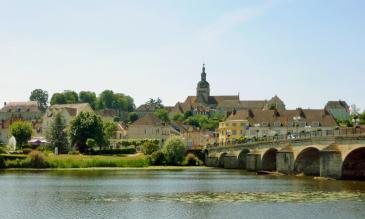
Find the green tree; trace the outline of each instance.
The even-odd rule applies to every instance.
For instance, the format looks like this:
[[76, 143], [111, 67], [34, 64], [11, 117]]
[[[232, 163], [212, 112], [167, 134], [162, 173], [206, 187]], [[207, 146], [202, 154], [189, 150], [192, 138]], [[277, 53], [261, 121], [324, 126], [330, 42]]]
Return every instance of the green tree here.
[[170, 121], [169, 116], [169, 114], [167, 110], [162, 108], [160, 109], [158, 109], [155, 113], [156, 116], [160, 119], [165, 122], [169, 122]]
[[53, 149], [57, 147], [59, 152], [63, 153], [67, 152], [69, 143], [68, 140], [68, 136], [67, 136], [65, 120], [64, 119], [60, 113], [57, 113], [54, 119], [51, 124], [47, 134]]
[[86, 146], [87, 144], [88, 148], [93, 149], [97, 147], [97, 144], [95, 140], [91, 138], [88, 138], [86, 141]]
[[65, 92], [64, 90], [64, 95], [66, 99], [67, 104], [74, 104], [79, 102], [79, 98], [78, 93], [74, 92], [76, 91], [67, 90]]
[[15, 121], [10, 127], [10, 134], [15, 137], [17, 145], [20, 149], [31, 139], [33, 131], [31, 123], [23, 121]]
[[59, 104], [66, 104], [67, 102], [65, 95], [62, 93], [54, 93], [51, 98], [50, 104], [52, 105]]
[[150, 141], [147, 141], [143, 143], [143, 148], [142, 150], [145, 155], [150, 155], [154, 152], [158, 151], [159, 150], [159, 146], [158, 143]]
[[99, 109], [111, 109], [113, 108], [114, 96], [114, 92], [111, 90], [104, 90], [99, 96]]
[[96, 109], [97, 99], [95, 92], [87, 91], [81, 91], [79, 94], [79, 102], [82, 103], [89, 103], [90, 106], [94, 109]]
[[87, 139], [90, 138], [94, 139], [98, 145], [102, 145], [104, 142], [104, 129], [103, 122], [100, 116], [93, 113], [87, 112], [81, 112], [75, 119], [71, 121], [70, 136], [71, 144], [77, 146], [80, 152], [85, 152], [88, 148], [86, 144]]
[[181, 164], [184, 159], [185, 155], [187, 151], [187, 146], [186, 144], [181, 138], [177, 137], [172, 137], [166, 141], [163, 147], [162, 151], [164, 154], [166, 158], [167, 162], [167, 164], [172, 165], [181, 165]]
[[136, 121], [137, 119], [138, 121], [138, 114], [136, 112], [133, 112], [129, 113], [128, 117], [130, 118], [128, 120], [132, 123]]
[[113, 109], [117, 110], [119, 115], [121, 115], [122, 110], [123, 111], [127, 111], [128, 108], [127, 103], [128, 105], [127, 100], [125, 95], [121, 93], [115, 93], [113, 96]]
[[125, 96], [127, 103], [127, 111], [130, 112], [134, 111], [136, 107], [135, 106], [134, 101], [132, 97], [127, 95], [128, 96]]
[[[104, 142], [107, 147], [110, 143], [109, 140], [113, 138], [116, 134], [117, 130], [117, 124], [113, 122], [106, 121], [106, 123], [105, 121], [103, 125], [104, 127]], [[101, 150], [101, 146], [100, 144], [100, 148]]]
[[38, 102], [38, 106], [40, 110], [44, 112], [47, 108], [48, 100], [49, 96], [47, 91], [40, 89], [36, 89], [31, 92], [30, 99], [32, 101], [36, 101]]
[[180, 122], [184, 120], [184, 115], [182, 114], [177, 114], [173, 116], [172, 120], [178, 122], [179, 121]]

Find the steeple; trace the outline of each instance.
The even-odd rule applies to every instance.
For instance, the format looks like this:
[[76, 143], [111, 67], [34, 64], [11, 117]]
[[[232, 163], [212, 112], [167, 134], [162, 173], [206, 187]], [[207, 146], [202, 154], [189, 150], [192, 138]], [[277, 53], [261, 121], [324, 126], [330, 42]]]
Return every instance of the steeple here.
[[205, 63], [203, 63], [202, 71], [201, 75], [201, 79], [202, 81], [206, 81], [206, 76], [205, 67]]
[[197, 91], [197, 96], [198, 102], [204, 104], [208, 104], [208, 100], [210, 95], [210, 86], [206, 79], [205, 64], [203, 63], [202, 71], [201, 75], [201, 79], [199, 83], [198, 82]]

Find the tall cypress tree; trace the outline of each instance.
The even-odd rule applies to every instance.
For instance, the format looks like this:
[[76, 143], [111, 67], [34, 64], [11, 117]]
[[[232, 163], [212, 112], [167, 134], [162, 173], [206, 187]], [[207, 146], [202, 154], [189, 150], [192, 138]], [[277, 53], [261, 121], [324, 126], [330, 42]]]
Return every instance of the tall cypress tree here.
[[65, 122], [64, 119], [60, 113], [57, 113], [48, 131], [48, 137], [53, 148], [57, 147], [59, 152], [63, 153], [67, 152], [68, 146], [69, 144], [68, 139]]

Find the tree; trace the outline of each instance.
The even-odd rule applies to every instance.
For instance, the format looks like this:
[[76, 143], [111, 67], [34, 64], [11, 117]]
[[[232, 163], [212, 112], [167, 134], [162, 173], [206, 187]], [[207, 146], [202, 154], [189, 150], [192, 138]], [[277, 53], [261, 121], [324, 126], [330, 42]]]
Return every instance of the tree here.
[[[104, 122], [103, 126], [104, 130], [104, 143], [107, 145], [109, 145], [109, 140], [115, 136], [117, 131], [117, 124], [113, 122], [107, 122], [109, 121], [105, 122]], [[101, 146], [100, 144], [100, 148], [101, 150]]]
[[142, 150], [145, 155], [150, 155], [154, 152], [158, 151], [159, 150], [159, 146], [158, 143], [156, 143], [151, 141], [147, 141], [143, 143], [143, 148]]
[[162, 151], [164, 154], [169, 165], [181, 165], [182, 161], [183, 161], [187, 150], [187, 146], [184, 141], [180, 138], [178, 137], [172, 137], [166, 141], [163, 147]]
[[61, 114], [57, 112], [54, 119], [51, 124], [47, 134], [53, 149], [57, 147], [59, 152], [63, 153], [67, 152], [68, 146], [69, 145], [68, 138], [66, 130], [66, 126], [65, 121]]
[[127, 103], [128, 105], [127, 100], [124, 94], [120, 93], [115, 93], [113, 96], [113, 109], [117, 110], [119, 115], [120, 115], [122, 111], [127, 111]]
[[10, 134], [15, 137], [17, 143], [17, 147], [21, 148], [20, 149], [31, 139], [33, 131], [31, 123], [23, 121], [15, 121], [10, 127]]
[[158, 97], [156, 100], [152, 98], [151, 98], [145, 103], [147, 107], [147, 108], [156, 110], [159, 109], [164, 108], [163, 103], [162, 105], [162, 100]]
[[65, 92], [64, 90], [64, 95], [66, 99], [67, 104], [74, 104], [79, 102], [79, 98], [78, 94], [75, 91], [67, 90]]
[[87, 139], [90, 138], [94, 139], [98, 145], [102, 145], [104, 142], [104, 129], [103, 122], [100, 116], [97, 116], [96, 114], [88, 112], [81, 112], [75, 119], [71, 121], [70, 134], [70, 136], [71, 144], [76, 146], [78, 147], [80, 152], [84, 152], [88, 149], [89, 149], [86, 144]]
[[130, 112], [134, 111], [135, 110], [135, 106], [134, 101], [132, 97], [127, 95], [128, 96], [125, 96], [127, 103], [127, 111]]
[[179, 121], [180, 122], [184, 120], [184, 115], [182, 114], [177, 114], [173, 116], [172, 120], [178, 122]]
[[38, 102], [38, 106], [40, 110], [44, 112], [47, 108], [48, 100], [49, 96], [47, 91], [40, 89], [36, 89], [31, 92], [30, 99], [32, 101], [36, 101]]
[[79, 102], [82, 103], [89, 103], [90, 106], [94, 109], [96, 109], [97, 99], [95, 92], [87, 91], [81, 91], [79, 94]]
[[129, 114], [128, 118], [129, 116], [129, 121], [132, 123], [136, 121], [137, 119], [138, 121], [138, 117], [139, 117], [137, 113], [136, 112], [133, 112], [129, 113]]
[[162, 108], [163, 109], [158, 109], [155, 113], [156, 116], [160, 119], [165, 122], [169, 122], [170, 121], [169, 116], [169, 114], [167, 110]]
[[114, 92], [111, 90], [105, 90], [100, 94], [99, 99], [99, 103], [98, 105], [99, 109], [112, 109], [113, 107], [114, 96]]
[[59, 104], [66, 104], [67, 102], [65, 95], [62, 93], [54, 93], [51, 98], [50, 104], [52, 105]]

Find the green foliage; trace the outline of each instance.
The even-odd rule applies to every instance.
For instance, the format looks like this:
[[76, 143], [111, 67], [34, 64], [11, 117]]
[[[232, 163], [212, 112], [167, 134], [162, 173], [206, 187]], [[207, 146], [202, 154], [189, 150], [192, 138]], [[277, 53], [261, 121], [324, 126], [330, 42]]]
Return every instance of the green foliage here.
[[60, 113], [57, 113], [54, 119], [51, 124], [49, 129], [47, 132], [48, 140], [49, 138], [53, 152], [56, 147], [57, 147], [59, 152], [63, 153], [67, 152], [69, 144], [66, 129], [66, 125], [64, 119]]
[[186, 111], [184, 114], [184, 120], [188, 119], [189, 117], [193, 116], [193, 115], [192, 111]]
[[25, 148], [21, 151], [24, 152], [22, 153], [26, 155], [31, 153], [32, 151], [32, 149], [30, 148]]
[[155, 139], [127, 139], [125, 140], [119, 140], [117, 143], [117, 144], [125, 147], [132, 146], [132, 145], [135, 146], [142, 145], [146, 142], [153, 142], [155, 144], [159, 144], [159, 140]]
[[87, 91], [81, 91], [79, 94], [79, 102], [82, 103], [89, 103], [89, 104], [92, 108], [93, 109], [95, 110], [96, 109], [97, 99], [95, 92]]
[[100, 117], [93, 113], [87, 112], [81, 112], [71, 123], [70, 132], [70, 136], [71, 144], [77, 146], [80, 152], [85, 152], [88, 148], [86, 144], [87, 139], [90, 138], [94, 139], [98, 145], [102, 145], [104, 142], [104, 137], [103, 122]]
[[187, 146], [183, 140], [181, 138], [177, 137], [172, 137], [166, 141], [163, 147], [162, 151], [164, 154], [166, 158], [167, 162], [167, 164], [172, 165], [181, 165], [182, 162], [185, 156], [187, 150]]
[[34, 151], [31, 152], [28, 157], [27, 160], [29, 164], [29, 167], [34, 168], [45, 168], [49, 167], [49, 164], [47, 163], [45, 155], [42, 152], [34, 150]]
[[155, 113], [156, 116], [160, 119], [165, 122], [169, 122], [170, 121], [169, 116], [169, 114], [167, 110], [162, 108], [163, 109], [158, 109]]
[[15, 121], [10, 127], [10, 135], [14, 136], [16, 140], [17, 146], [17, 147], [21, 148], [31, 139], [33, 131], [31, 123], [23, 121]]
[[100, 109], [113, 109], [117, 110], [119, 113], [119, 115], [122, 111], [126, 111], [131, 112], [133, 111], [135, 107], [133, 98], [129, 96], [125, 95], [121, 93], [115, 93], [111, 90], [104, 90], [99, 96], [99, 98], [97, 102], [97, 107]]
[[180, 122], [185, 120], [183, 119], [185, 119], [183, 114], [177, 114], [173, 116], [172, 120], [176, 122]]
[[113, 149], [105, 149], [93, 151], [91, 151], [92, 156], [93, 155], [112, 155], [129, 154], [135, 154], [136, 152], [136, 151], [135, 147], [127, 147], [129, 148]]
[[129, 113], [128, 117], [130, 118], [128, 120], [132, 123], [136, 121], [137, 119], [138, 121], [138, 114], [136, 112], [133, 112]]
[[74, 91], [67, 90], [62, 93], [54, 93], [52, 96], [51, 101], [51, 105], [60, 104], [74, 104], [79, 102], [79, 98], [77, 93]]
[[242, 136], [237, 139], [237, 143], [245, 143], [247, 140], [248, 139], [244, 136]]
[[162, 165], [166, 165], [167, 163], [164, 153], [161, 151], [156, 151], [152, 153], [150, 157], [151, 163], [153, 165], [157, 165], [155, 166]]
[[88, 138], [86, 141], [86, 145], [91, 149], [95, 148], [96, 146], [97, 148], [97, 144], [95, 140], [91, 138]]
[[150, 155], [154, 152], [158, 151], [159, 149], [159, 145], [156, 143], [151, 141], [147, 141], [143, 143], [143, 153], [146, 155]]
[[21, 154], [2, 154], [1, 157], [2, 157], [6, 160], [13, 160], [20, 159], [18, 160], [26, 159], [27, 157], [27, 155]]
[[30, 99], [32, 101], [36, 101], [38, 102], [38, 106], [40, 110], [44, 112], [47, 108], [48, 100], [49, 96], [47, 91], [40, 89], [36, 89], [31, 92]]
[[219, 122], [223, 121], [225, 117], [222, 113], [218, 112], [216, 112], [210, 116], [204, 115], [195, 115], [187, 117], [185, 121], [183, 122], [186, 124], [188, 124], [202, 129], [209, 130], [213, 131], [217, 129], [219, 125]]
[[62, 93], [54, 93], [51, 98], [50, 104], [52, 105], [59, 104], [66, 104], [67, 102], [65, 95]]
[[203, 162], [193, 154], [191, 153], [190, 153], [186, 155], [182, 164], [186, 166], [199, 166], [203, 164]]
[[0, 169], [1, 169], [6, 167], [5, 160], [2, 155], [1, 157], [0, 155]]
[[114, 96], [114, 92], [111, 90], [104, 90], [99, 96], [99, 109], [112, 109], [113, 107]]
[[109, 145], [109, 140], [115, 136], [117, 131], [117, 124], [113, 122], [111, 122], [107, 121], [103, 123], [104, 137], [104, 142], [105, 144], [103, 145]]

